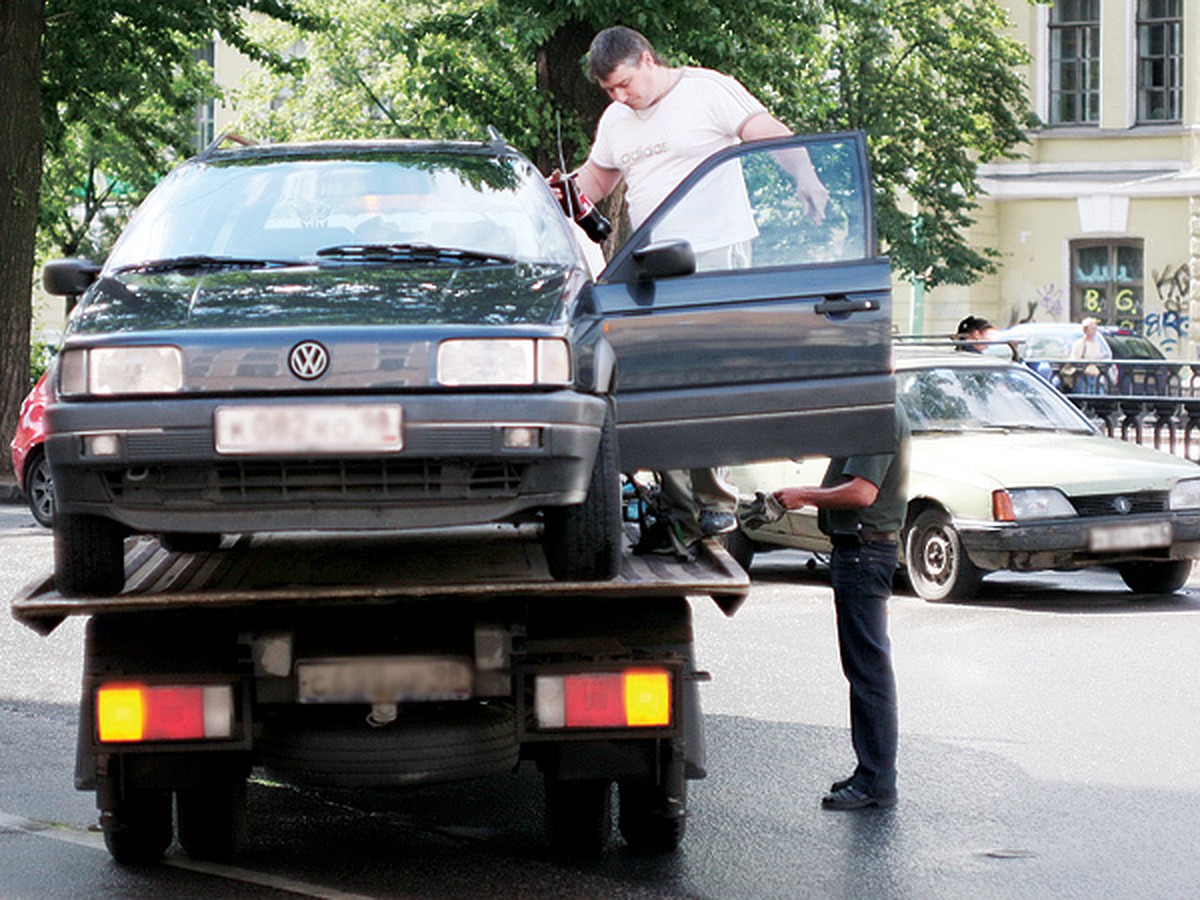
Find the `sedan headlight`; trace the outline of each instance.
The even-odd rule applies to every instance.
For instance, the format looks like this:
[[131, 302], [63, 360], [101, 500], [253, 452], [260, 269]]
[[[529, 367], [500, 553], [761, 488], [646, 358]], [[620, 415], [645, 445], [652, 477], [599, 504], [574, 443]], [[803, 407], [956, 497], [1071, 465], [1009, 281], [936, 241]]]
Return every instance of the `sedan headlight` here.
[[565, 385], [571, 382], [570, 350], [565, 340], [558, 339], [487, 338], [483, 339], [456, 339], [444, 341], [439, 345], [437, 359], [437, 379], [439, 384], [447, 386], [506, 386]]
[[66, 395], [114, 396], [177, 393], [183, 387], [183, 356], [179, 348], [171, 346], [130, 346], [126, 347], [107, 347], [65, 351], [61, 364], [61, 392]]
[[1001, 521], [1019, 521], [1055, 518], [1073, 517], [1077, 515], [1076, 511], [1065, 495], [1057, 489], [1045, 488], [1043, 489], [1019, 489], [1008, 491], [994, 491], [993, 496], [993, 517]]
[[1179, 482], [1171, 489], [1169, 497], [1169, 509], [1191, 509], [1200, 508], [1200, 479], [1187, 479]]

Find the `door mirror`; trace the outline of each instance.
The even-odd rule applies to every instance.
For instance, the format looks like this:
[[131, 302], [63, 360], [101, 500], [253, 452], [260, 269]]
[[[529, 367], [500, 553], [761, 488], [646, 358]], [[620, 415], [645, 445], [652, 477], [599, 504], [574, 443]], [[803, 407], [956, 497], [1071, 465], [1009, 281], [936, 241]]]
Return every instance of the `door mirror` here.
[[668, 240], [649, 244], [633, 251], [632, 255], [637, 267], [638, 279], [651, 279], [677, 277], [693, 274], [696, 270], [696, 257], [690, 243], [685, 240]]
[[89, 259], [75, 258], [51, 260], [43, 267], [43, 286], [48, 294], [60, 296], [79, 296], [95, 281], [101, 267]]

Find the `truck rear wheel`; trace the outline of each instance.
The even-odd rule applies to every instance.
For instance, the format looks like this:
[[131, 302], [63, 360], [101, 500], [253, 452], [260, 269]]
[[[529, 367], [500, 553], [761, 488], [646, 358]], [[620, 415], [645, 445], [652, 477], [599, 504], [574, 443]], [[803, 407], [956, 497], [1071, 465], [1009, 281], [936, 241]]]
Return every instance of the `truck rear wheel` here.
[[178, 835], [181, 846], [191, 859], [224, 862], [233, 859], [244, 846], [248, 832], [246, 806], [246, 782], [242, 781], [228, 786], [186, 790], [176, 792]]
[[86, 596], [118, 594], [123, 588], [125, 579], [124, 564], [124, 529], [116, 522], [98, 515], [56, 515], [53, 523], [55, 543], [55, 580], [58, 591], [65, 596], [79, 595]]
[[612, 786], [610, 781], [601, 779], [577, 780], [562, 780], [547, 776], [545, 782], [545, 821], [547, 836], [553, 849], [562, 854], [577, 856], [594, 857], [602, 854], [611, 834], [612, 817], [611, 798]]
[[139, 789], [126, 791], [114, 808], [103, 812], [101, 816], [101, 826], [106, 847], [115, 861], [122, 864], [135, 865], [153, 863], [161, 858], [173, 839], [172, 797], [169, 791]]
[[600, 441], [585, 501], [575, 506], [547, 508], [544, 513], [543, 546], [550, 573], [556, 580], [571, 581], [610, 580], [619, 571], [623, 534], [621, 515], [620, 479], [615, 429], [611, 413], [602, 427]]
[[663, 784], [647, 780], [626, 780], [619, 783], [619, 831], [627, 843], [635, 850], [656, 853], [666, 853], [678, 849], [685, 832], [686, 782], [681, 782], [682, 794], [673, 797]]

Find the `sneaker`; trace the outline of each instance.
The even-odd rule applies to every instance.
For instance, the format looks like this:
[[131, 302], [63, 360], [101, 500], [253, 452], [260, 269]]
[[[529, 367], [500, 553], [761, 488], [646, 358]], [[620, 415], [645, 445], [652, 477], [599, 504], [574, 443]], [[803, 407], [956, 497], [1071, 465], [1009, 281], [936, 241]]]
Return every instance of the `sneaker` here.
[[886, 796], [871, 796], [853, 784], [849, 784], [824, 796], [821, 802], [822, 808], [833, 810], [855, 810], [870, 807], [886, 808], [894, 806], [897, 801], [896, 795]]
[[732, 512], [717, 510], [704, 510], [699, 514], [698, 523], [702, 534], [707, 536], [728, 533], [734, 531], [737, 527], [737, 519]]

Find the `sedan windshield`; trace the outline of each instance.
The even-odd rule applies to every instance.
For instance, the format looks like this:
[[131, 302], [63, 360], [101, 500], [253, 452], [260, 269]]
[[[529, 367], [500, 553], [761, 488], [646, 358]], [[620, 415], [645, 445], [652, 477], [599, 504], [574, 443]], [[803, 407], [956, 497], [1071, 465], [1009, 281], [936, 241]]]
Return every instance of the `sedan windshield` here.
[[1094, 428], [1072, 404], [1037, 376], [1020, 366], [979, 368], [951, 367], [910, 370], [897, 373], [897, 400], [903, 404], [913, 432], [967, 432], [997, 430], [1094, 432]]
[[[354, 254], [328, 253], [328, 248], [398, 246], [450, 249], [460, 256], [443, 255], [448, 265], [467, 257], [501, 263], [513, 260], [565, 264], [577, 263], [578, 254], [562, 215], [538, 174], [523, 160], [474, 154], [397, 152], [335, 157], [254, 157], [181, 166], [148, 196], [110, 255], [106, 268], [111, 272], [172, 260], [201, 258], [346, 265]], [[361, 264], [404, 263], [402, 256], [364, 253], [357, 258]], [[432, 250], [422, 255], [425, 263], [439, 256]]]

